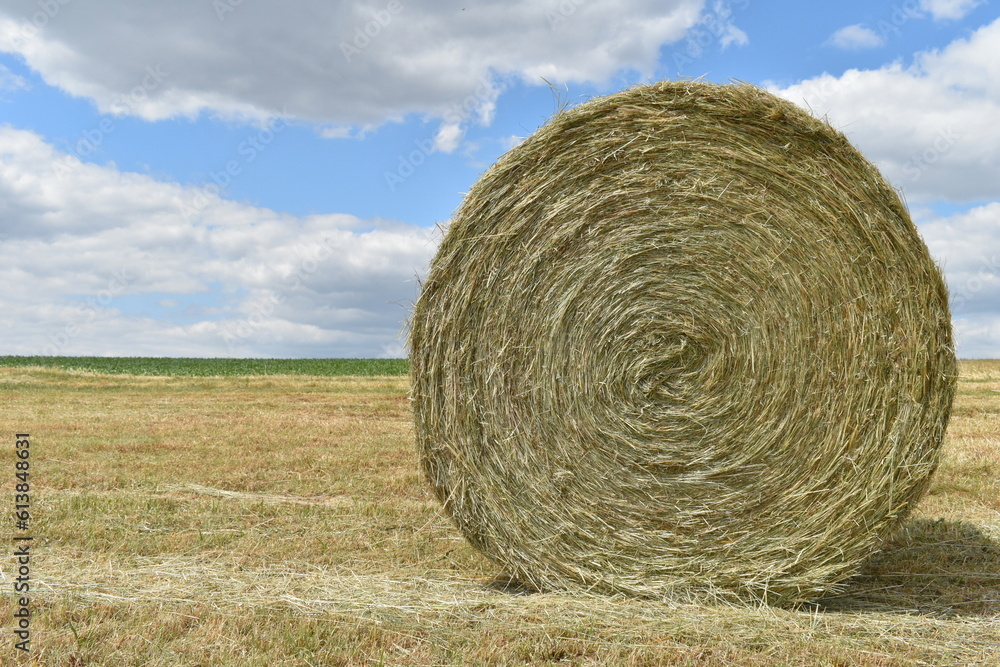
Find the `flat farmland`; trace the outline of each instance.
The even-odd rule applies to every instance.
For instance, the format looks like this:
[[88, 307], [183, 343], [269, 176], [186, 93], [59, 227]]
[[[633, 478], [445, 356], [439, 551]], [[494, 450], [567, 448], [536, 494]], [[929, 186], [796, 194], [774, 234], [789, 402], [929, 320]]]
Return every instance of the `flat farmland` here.
[[[220, 374], [132, 374], [127, 367], [101, 370], [30, 365], [0, 367], [3, 398], [1, 468], [7, 516], [14, 514], [15, 433], [30, 433], [31, 524], [20, 534], [31, 535], [31, 654], [14, 650], [16, 560], [10, 548], [3, 560], [0, 663], [55, 665], [551, 665], [1000, 665], [1000, 361], [961, 362], [961, 379], [942, 459], [929, 491], [905, 526], [837, 596], [795, 610], [654, 602], [623, 598], [528, 592], [504, 585], [498, 569], [471, 548], [440, 512], [417, 466], [405, 366], [371, 366], [352, 372], [386, 372], [392, 375], [297, 374], [285, 367]], [[6, 545], [17, 531], [8, 520]]]

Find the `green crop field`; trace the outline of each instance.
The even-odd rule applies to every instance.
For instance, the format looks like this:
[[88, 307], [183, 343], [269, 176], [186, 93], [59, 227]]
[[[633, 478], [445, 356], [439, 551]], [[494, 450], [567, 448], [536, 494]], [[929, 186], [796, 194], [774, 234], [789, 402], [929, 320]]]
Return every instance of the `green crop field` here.
[[[941, 463], [928, 492], [904, 527], [838, 595], [798, 608], [758, 608], [555, 593], [530, 593], [505, 584], [496, 567], [478, 554], [443, 516], [417, 468], [405, 362], [375, 362], [347, 376], [335, 360], [91, 360], [25, 365], [8, 357], [0, 365], [4, 512], [14, 514], [15, 433], [30, 433], [30, 520], [23, 531], [8, 523], [0, 605], [0, 664], [185, 666], [434, 665], [795, 665], [1000, 665], [1000, 361], [965, 362]], [[31, 535], [30, 656], [16, 656], [13, 534]]]
[[41, 367], [115, 374], [167, 376], [289, 375], [346, 376], [406, 375], [409, 370], [408, 360], [402, 359], [251, 359], [205, 358], [127, 357], [56, 357], [34, 356], [0, 356], [0, 367]]

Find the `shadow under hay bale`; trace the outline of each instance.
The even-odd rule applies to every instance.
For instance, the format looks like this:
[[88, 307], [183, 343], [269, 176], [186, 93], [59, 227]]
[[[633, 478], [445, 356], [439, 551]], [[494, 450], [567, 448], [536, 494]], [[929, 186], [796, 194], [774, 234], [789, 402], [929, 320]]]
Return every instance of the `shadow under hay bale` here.
[[482, 583], [485, 589], [513, 595], [530, 595], [538, 593], [538, 591], [513, 576], [504, 574], [499, 574]]
[[420, 462], [445, 510], [468, 540], [518, 580], [538, 590], [579, 589], [663, 599], [699, 592], [718, 598], [786, 604], [821, 597], [853, 574], [907, 516], [935, 468], [955, 389], [955, 361], [945, 285], [897, 194], [842, 134], [790, 103], [749, 85], [722, 86], [690, 81], [639, 87], [562, 112], [502, 158], [475, 184], [457, 212], [432, 264], [410, 322], [412, 394]]
[[927, 614], [941, 617], [974, 616], [992, 618], [1000, 616], [1000, 543], [969, 523], [940, 520], [919, 519], [908, 522], [890, 542], [863, 565], [859, 574], [845, 582], [845, 590], [842, 594], [818, 600], [815, 608], [833, 612], [873, 611]]

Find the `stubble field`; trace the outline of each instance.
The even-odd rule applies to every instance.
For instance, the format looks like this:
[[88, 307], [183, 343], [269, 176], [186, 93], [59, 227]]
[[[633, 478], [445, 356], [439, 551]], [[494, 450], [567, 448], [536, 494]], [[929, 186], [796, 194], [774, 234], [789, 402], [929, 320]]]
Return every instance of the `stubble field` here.
[[441, 514], [416, 465], [406, 375], [367, 376], [297, 375], [137, 375], [29, 366], [0, 368], [4, 404], [1, 467], [7, 516], [14, 512], [15, 433], [31, 433], [31, 653], [26, 657], [14, 648], [13, 556], [3, 558], [0, 663], [59, 665], [419, 665], [531, 664], [672, 665], [1000, 665], [1000, 361], [964, 362], [943, 458], [929, 493], [904, 528], [839, 595], [799, 609], [740, 608], [521, 591], [504, 584], [496, 567], [477, 554]]

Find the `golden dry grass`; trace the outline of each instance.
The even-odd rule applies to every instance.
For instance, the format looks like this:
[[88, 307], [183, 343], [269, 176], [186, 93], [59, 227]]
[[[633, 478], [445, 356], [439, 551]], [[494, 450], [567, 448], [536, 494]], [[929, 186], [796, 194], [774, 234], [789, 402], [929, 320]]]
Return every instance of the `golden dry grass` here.
[[[494, 567], [474, 551], [440, 513], [417, 468], [406, 378], [253, 377], [179, 378], [117, 376], [39, 369], [0, 369], [4, 398], [3, 433], [29, 431], [33, 437], [36, 534], [33, 658], [40, 665], [382, 665], [571, 664], [650, 665], [989, 665], [1000, 660], [1000, 362], [965, 362], [940, 469], [925, 497], [902, 532], [854, 578], [843, 596], [798, 609], [652, 603], [617, 597], [527, 593], [504, 588]], [[5, 618], [0, 663], [12, 661], [10, 563], [7, 557], [0, 617]], [[4, 469], [13, 474], [13, 439]]]

